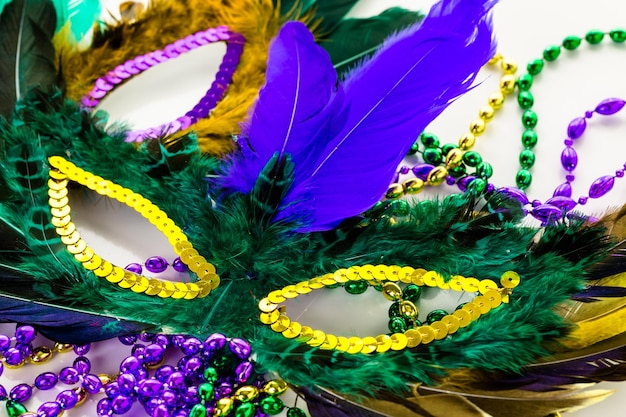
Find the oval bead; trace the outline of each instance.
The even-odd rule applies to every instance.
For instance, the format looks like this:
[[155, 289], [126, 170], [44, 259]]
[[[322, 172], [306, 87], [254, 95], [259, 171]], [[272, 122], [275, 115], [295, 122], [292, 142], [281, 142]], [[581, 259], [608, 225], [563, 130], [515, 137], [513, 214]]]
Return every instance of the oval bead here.
[[37, 417], [56, 417], [60, 415], [63, 411], [60, 405], [56, 402], [45, 402], [37, 409]]
[[609, 192], [613, 188], [614, 184], [614, 176], [604, 176], [595, 180], [590, 187], [589, 192], [589, 198], [598, 198], [603, 196]]
[[422, 155], [425, 162], [429, 164], [436, 165], [440, 164], [443, 160], [443, 155], [442, 151], [438, 148], [426, 148], [423, 153]]
[[545, 202], [545, 204], [554, 206], [559, 208], [563, 211], [568, 212], [572, 210], [576, 205], [576, 201], [568, 197], [561, 196], [557, 196], [549, 199]]
[[570, 147], [566, 147], [562, 152], [561, 157], [561, 163], [563, 167], [566, 171], [571, 172], [576, 168], [578, 161], [578, 157], [577, 153], [574, 148]]
[[555, 221], [561, 218], [562, 214], [562, 210], [558, 207], [546, 204], [537, 206], [529, 213], [538, 220], [539, 220], [543, 223], [547, 223]]
[[617, 98], [610, 98], [604, 100], [597, 105], [595, 109], [595, 113], [596, 112], [603, 115], [611, 115], [616, 113], [622, 109], [626, 103], [624, 100]]
[[626, 32], [625, 30], [621, 30], [617, 29], [619, 30], [614, 30], [610, 31], [609, 35], [612, 41], [616, 43], [623, 43], [626, 39]]
[[15, 386], [11, 389], [9, 395], [11, 399], [15, 401], [22, 402], [27, 401], [32, 395], [33, 390], [31, 386], [27, 384], [23, 383]]
[[499, 189], [498, 188], [498, 192], [504, 194], [517, 200], [523, 205], [525, 205], [529, 203], [528, 197], [526, 195], [523, 191], [517, 188], [511, 187], [503, 187]]
[[527, 65], [527, 70], [529, 74], [534, 75], [538, 75], [543, 69], [544, 65], [544, 61], [541, 59], [536, 59], [532, 61]]
[[414, 166], [412, 169], [413, 174], [418, 178], [424, 181], [426, 181], [428, 177], [428, 174], [435, 168], [433, 165], [427, 164], [421, 164]]
[[250, 356], [251, 352], [251, 346], [245, 339], [234, 338], [229, 341], [229, 350], [239, 358], [245, 360]]
[[577, 49], [580, 45], [582, 41], [580, 37], [574, 36], [568, 36], [563, 40], [562, 44], [565, 49], [569, 50], [573, 50]]
[[42, 391], [47, 390], [52, 388], [57, 384], [58, 378], [56, 374], [52, 372], [46, 372], [39, 375], [35, 380], [35, 387]]
[[466, 191], [470, 183], [476, 179], [476, 177], [471, 175], [462, 178], [457, 181], [457, 186], [462, 192]]
[[551, 46], [547, 48], [546, 48], [543, 53], [543, 58], [547, 61], [552, 62], [550, 61], [554, 61], [560, 56], [561, 50], [559, 46]]
[[570, 182], [566, 182], [561, 184], [554, 190], [553, 197], [566, 197], [570, 198], [572, 194], [572, 188]]
[[162, 257], [158, 256], [154, 256], [147, 259], [145, 265], [147, 270], [151, 272], [156, 273], [164, 272], [168, 268], [168, 263], [166, 259]]
[[523, 109], [528, 109], [532, 107], [534, 103], [534, 98], [531, 92], [529, 91], [523, 91], [522, 89], [518, 95], [518, 102], [519, 106]]
[[70, 409], [74, 407], [79, 401], [78, 394], [74, 390], [71, 389], [62, 391], [57, 395], [56, 400], [60, 405], [64, 409]]
[[82, 385], [86, 391], [90, 394], [97, 394], [102, 389], [103, 385], [98, 376], [92, 374], [88, 374], [83, 376], [83, 383]]
[[567, 129], [567, 136], [572, 139], [576, 139], [580, 137], [584, 132], [587, 126], [585, 117], [577, 117], [570, 122]]
[[368, 289], [369, 285], [368, 285], [367, 281], [361, 280], [359, 281], [352, 281], [348, 282], [344, 285], [345, 291], [349, 293], [349, 294], [358, 295], [363, 293]]
[[419, 139], [426, 148], [435, 148], [439, 147], [440, 142], [437, 136], [433, 134], [424, 132], [420, 135]]

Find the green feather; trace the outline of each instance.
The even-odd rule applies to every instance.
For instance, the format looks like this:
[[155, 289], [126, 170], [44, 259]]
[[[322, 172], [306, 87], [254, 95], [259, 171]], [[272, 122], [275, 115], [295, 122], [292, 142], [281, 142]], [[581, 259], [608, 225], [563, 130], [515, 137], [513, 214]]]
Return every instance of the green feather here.
[[54, 5], [57, 12], [58, 18], [56, 29], [57, 31], [67, 24], [70, 28], [75, 41], [79, 41], [88, 31], [92, 29], [100, 14], [102, 8], [99, 0], [53, 0]]

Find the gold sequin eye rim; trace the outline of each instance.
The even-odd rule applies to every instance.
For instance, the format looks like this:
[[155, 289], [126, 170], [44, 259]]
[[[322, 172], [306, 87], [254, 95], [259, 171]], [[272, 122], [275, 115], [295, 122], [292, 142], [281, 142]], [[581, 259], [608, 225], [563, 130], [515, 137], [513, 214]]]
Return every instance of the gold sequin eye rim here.
[[[370, 354], [409, 349], [443, 339], [468, 325], [502, 304], [509, 302], [509, 296], [514, 288], [520, 284], [520, 275], [513, 271], [507, 271], [501, 275], [500, 288], [495, 281], [489, 279], [479, 280], [475, 278], [456, 275], [446, 282], [439, 273], [419, 268], [379, 265], [364, 265], [341, 269], [335, 272], [277, 290], [271, 292], [259, 302], [260, 321], [285, 338], [298, 340], [311, 346], [326, 350], [333, 350], [354, 354]], [[424, 325], [409, 329], [403, 333], [383, 334], [377, 336], [351, 337], [338, 336], [315, 329], [292, 320], [286, 315], [286, 307], [280, 304], [288, 300], [321, 288], [335, 288], [341, 283], [363, 280], [371, 286], [383, 285], [383, 295], [392, 300], [396, 299], [398, 286], [397, 281], [404, 283], [479, 294], [462, 308], [428, 325]]]
[[[119, 185], [88, 172], [59, 156], [53, 156], [48, 159], [50, 166], [48, 185], [49, 206], [52, 216], [51, 223], [56, 227], [56, 231], [66, 248], [83, 267], [97, 276], [124, 289], [129, 289], [133, 292], [163, 298], [184, 299], [204, 298], [219, 285], [220, 279], [214, 266], [210, 263], [195, 250], [184, 233], [166, 214], [150, 201], [141, 195]], [[116, 200], [134, 209], [164, 234], [181, 260], [197, 277], [197, 281], [193, 283], [174, 282], [142, 276], [123, 269], [98, 256], [83, 240], [71, 219], [68, 192], [67, 188], [69, 181], [73, 181], [94, 191], [99, 194]]]

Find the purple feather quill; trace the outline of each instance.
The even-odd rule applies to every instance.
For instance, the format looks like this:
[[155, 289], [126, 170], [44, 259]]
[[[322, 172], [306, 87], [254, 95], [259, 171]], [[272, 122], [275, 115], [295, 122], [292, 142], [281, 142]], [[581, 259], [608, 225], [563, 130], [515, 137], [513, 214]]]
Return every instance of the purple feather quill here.
[[242, 133], [248, 142], [242, 146], [242, 157], [233, 161], [225, 185], [232, 190], [246, 193], [251, 190], [256, 176], [274, 153], [290, 153], [295, 166], [295, 175], [292, 187], [283, 199], [277, 219], [296, 220], [302, 225], [297, 231], [308, 232], [332, 229], [343, 220], [366, 211], [383, 196], [399, 164], [419, 133], [455, 99], [469, 89], [478, 71], [494, 53], [495, 47], [489, 10], [495, 2], [491, 0], [442, 0], [432, 8], [427, 18], [418, 26], [407, 29], [389, 39], [376, 54], [350, 73], [343, 84], [336, 87], [336, 77], [328, 58], [301, 24], [292, 22], [285, 25], [270, 48], [267, 81], [261, 92], [248, 126]]

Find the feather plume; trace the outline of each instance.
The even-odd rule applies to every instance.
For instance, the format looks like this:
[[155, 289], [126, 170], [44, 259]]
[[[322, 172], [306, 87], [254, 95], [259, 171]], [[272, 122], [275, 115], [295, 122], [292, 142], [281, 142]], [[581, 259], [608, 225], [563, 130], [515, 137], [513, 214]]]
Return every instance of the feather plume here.
[[64, 25], [68, 26], [74, 38], [74, 41], [79, 41], [93, 28], [96, 23], [101, 11], [101, 7], [100, 0], [53, 0], [58, 19], [56, 29], [58, 32]]
[[56, 22], [56, 15], [54, 7], [49, 0], [15, 0], [5, 6], [0, 17], [0, 83], [0, 115], [8, 118], [17, 103], [29, 88], [37, 85], [48, 87], [55, 84], [57, 77], [54, 61], [55, 52], [52, 43]]

